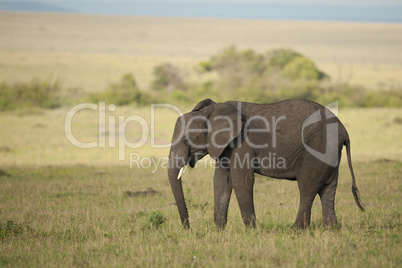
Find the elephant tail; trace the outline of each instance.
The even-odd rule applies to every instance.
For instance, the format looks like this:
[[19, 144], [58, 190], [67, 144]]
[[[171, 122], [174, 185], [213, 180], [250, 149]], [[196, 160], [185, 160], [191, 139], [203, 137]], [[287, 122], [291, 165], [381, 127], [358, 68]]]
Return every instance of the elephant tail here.
[[348, 164], [352, 178], [352, 191], [355, 201], [357, 205], [360, 209], [361, 211], [365, 211], [364, 207], [361, 204], [359, 196], [359, 191], [356, 185], [356, 182], [354, 173], [352, 165], [351, 157], [351, 153], [350, 142], [349, 138], [347, 138], [344, 145], [346, 146], [347, 156]]

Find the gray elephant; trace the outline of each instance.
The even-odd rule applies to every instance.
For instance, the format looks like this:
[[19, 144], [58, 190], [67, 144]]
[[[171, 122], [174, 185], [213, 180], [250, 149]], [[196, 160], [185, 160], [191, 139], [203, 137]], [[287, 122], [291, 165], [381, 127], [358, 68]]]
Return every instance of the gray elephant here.
[[310, 225], [311, 209], [316, 194], [321, 197], [323, 224], [331, 226], [337, 223], [334, 207], [335, 194], [338, 180], [339, 166], [342, 148], [346, 146], [348, 163], [352, 178], [352, 192], [357, 205], [363, 212], [364, 209], [360, 203], [351, 161], [350, 142], [346, 129], [335, 115], [325, 107], [317, 103], [301, 99], [292, 99], [270, 104], [261, 104], [231, 101], [223, 103], [216, 103], [209, 98], [197, 104], [192, 111], [181, 116], [177, 120], [173, 135], [169, 157], [168, 176], [179, 212], [182, 224], [186, 228], [190, 227], [189, 218], [182, 187], [181, 176], [183, 168], [188, 164], [193, 168], [196, 162], [208, 154], [216, 161], [214, 180], [214, 220], [216, 225], [223, 229], [227, 222], [228, 207], [232, 191], [234, 189], [243, 221], [247, 227], [255, 227], [256, 220], [253, 197], [254, 173], [274, 178], [297, 181], [300, 194], [300, 204], [294, 227], [305, 228]]

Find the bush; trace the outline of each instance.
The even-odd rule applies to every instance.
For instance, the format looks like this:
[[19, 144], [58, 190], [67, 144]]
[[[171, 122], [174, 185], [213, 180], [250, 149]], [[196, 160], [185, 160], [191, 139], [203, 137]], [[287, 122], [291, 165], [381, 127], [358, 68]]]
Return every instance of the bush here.
[[362, 107], [402, 107], [402, 90], [398, 90], [394, 89], [395, 90], [390, 90], [370, 91], [366, 91], [365, 97], [364, 100]]
[[155, 102], [170, 102], [184, 104], [196, 103], [202, 98], [211, 98], [216, 101], [237, 100], [264, 103], [271, 103], [290, 98], [302, 98], [311, 100], [325, 105], [337, 100], [342, 107], [402, 107], [402, 90], [398, 89], [373, 91], [360, 86], [341, 83], [335, 84], [330, 82], [330, 77], [316, 67], [313, 61], [299, 53], [288, 49], [275, 49], [262, 54], [249, 49], [239, 51], [233, 46], [224, 49], [219, 53], [200, 63], [195, 68], [200, 76], [199, 83], [185, 81], [185, 76], [179, 68], [169, 63], [158, 65], [153, 69], [154, 78], [150, 86], [154, 90], [150, 93], [142, 92], [137, 84], [133, 74], [124, 74], [119, 81], [110, 84], [102, 93], [84, 93], [79, 89], [67, 89], [62, 95], [59, 81], [42, 81], [35, 79], [27, 83], [18, 83], [12, 84], [0, 83], [0, 111], [34, 107], [45, 108], [56, 108], [64, 104], [72, 105], [80, 100], [95, 102], [104, 101], [118, 105], [127, 105], [133, 103], [145, 105]]
[[141, 229], [146, 230], [144, 229], [149, 229], [153, 228], [157, 229], [163, 225], [166, 221], [166, 217], [160, 212], [158, 211], [154, 211], [150, 213], [147, 218], [142, 224]]
[[275, 49], [266, 53], [266, 57], [268, 58], [268, 62], [270, 66], [274, 67], [280, 70], [284, 68], [287, 64], [291, 62], [295, 59], [301, 57], [302, 57], [302, 55], [298, 53], [288, 49]]
[[330, 77], [318, 69], [312, 60], [298, 53], [288, 49], [276, 49], [271, 51], [267, 52], [267, 56], [268, 62], [271, 70], [276, 71], [281, 73], [282, 77], [292, 80], [322, 80]]
[[297, 58], [293, 60], [289, 63], [285, 65], [281, 72], [280, 72], [283, 77], [292, 80], [321, 80], [322, 78], [321, 72], [318, 70], [313, 61], [307, 58], [303, 57], [297, 57]]
[[155, 66], [153, 71], [154, 79], [152, 82], [151, 87], [156, 91], [166, 91], [167, 93], [171, 93], [177, 90], [186, 90], [186, 85], [184, 82], [184, 76], [178, 67], [174, 66], [169, 63], [159, 65]]
[[189, 98], [185, 92], [181, 91], [175, 91], [171, 94], [171, 98], [176, 101], [179, 102], [188, 102], [189, 100]]
[[207, 61], [200, 62], [196, 68], [200, 74], [212, 72], [217, 73], [217, 79], [196, 87], [194, 95], [198, 98], [212, 97], [218, 101], [233, 100], [239, 100], [263, 103], [270, 103], [290, 98], [303, 98], [318, 102], [325, 105], [337, 101], [343, 107], [402, 107], [402, 91], [396, 89], [371, 91], [361, 86], [341, 83], [337, 84], [330, 83], [330, 77], [318, 68], [312, 60], [298, 53], [288, 49], [278, 49], [270, 51], [264, 54], [260, 54], [251, 50], [239, 50], [232, 46], [213, 56]]
[[[215, 82], [215, 86], [223, 99], [240, 99], [248, 101], [260, 101], [265, 100], [271, 102], [275, 99], [280, 99], [284, 95], [290, 95], [293, 97], [304, 97], [313, 93], [305, 91], [304, 85], [309, 86], [317, 81], [323, 80], [329, 77], [318, 69], [313, 61], [294, 51], [287, 49], [272, 50], [264, 54], [261, 54], [249, 49], [239, 51], [233, 46], [225, 49], [220, 53], [212, 57], [207, 61], [200, 62], [197, 68], [201, 74], [208, 72], [217, 72], [218, 78]], [[297, 93], [296, 95], [292, 94], [288, 94], [279, 86], [289, 88], [292, 93]]]
[[22, 224], [14, 223], [16, 222], [8, 220], [6, 221], [1, 221], [0, 224], [0, 240], [6, 239], [6, 238], [18, 235], [24, 231], [25, 227], [29, 228], [29, 226]]
[[152, 99], [150, 95], [141, 91], [137, 85], [136, 81], [133, 75], [128, 73], [129, 74], [124, 74], [119, 82], [110, 84], [108, 88], [104, 92], [100, 93], [94, 93], [89, 95], [91, 102], [96, 102], [103, 101], [117, 105], [127, 105], [133, 103], [144, 105], [152, 103]]
[[53, 109], [61, 106], [61, 89], [60, 85], [58, 81], [50, 81], [48, 80], [42, 81], [35, 79], [30, 82], [16, 83], [12, 84], [8, 84], [4, 82], [0, 84], [0, 110], [13, 110], [21, 108], [29, 108], [34, 107], [45, 108], [49, 108]]

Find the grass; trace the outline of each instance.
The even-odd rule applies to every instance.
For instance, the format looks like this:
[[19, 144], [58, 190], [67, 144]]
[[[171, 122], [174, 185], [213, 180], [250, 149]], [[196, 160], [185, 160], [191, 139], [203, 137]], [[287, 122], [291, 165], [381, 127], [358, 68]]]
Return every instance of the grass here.
[[[86, 109], [79, 112], [73, 117], [72, 126], [74, 137], [83, 142], [99, 142], [99, 133], [106, 142], [106, 148], [81, 149], [74, 146], [67, 140], [64, 128], [65, 118], [70, 108], [51, 110], [24, 110], [13, 112], [3, 112], [0, 116], [0, 124], [6, 126], [0, 133], [0, 161], [3, 166], [32, 166], [55, 165], [115, 165], [128, 167], [130, 163], [130, 153], [137, 153], [142, 157], [154, 157], [156, 161], [168, 155], [169, 148], [156, 149], [151, 147], [151, 132], [155, 133], [155, 144], [162, 145], [169, 144], [178, 113], [172, 109], [159, 107], [155, 108], [154, 117], [155, 125], [151, 127], [151, 107], [133, 107], [117, 107], [114, 112], [106, 111], [106, 124], [100, 124], [101, 131], [99, 132], [99, 110]], [[402, 160], [402, 141], [399, 136], [402, 131], [402, 124], [398, 123], [400, 119], [401, 109], [395, 108], [372, 108], [368, 109], [356, 108], [343, 109], [340, 107], [339, 116], [349, 132], [352, 144], [352, 155], [354, 160], [366, 162], [381, 159]], [[147, 141], [145, 145], [136, 149], [126, 148], [125, 161], [119, 161], [119, 132], [124, 133], [128, 141], [134, 143], [140, 140], [142, 133], [141, 125], [135, 121], [128, 124], [125, 129], [117, 125], [119, 116], [126, 118], [132, 115], [138, 115], [146, 121], [149, 132]], [[114, 118], [116, 122], [113, 132], [109, 132], [109, 118]], [[115, 147], [109, 147], [109, 139], [114, 131], [115, 137]], [[189, 112], [190, 108], [179, 107], [184, 112]], [[152, 173], [153, 164], [148, 170]]]
[[9, 82], [30, 81], [34, 76], [43, 79], [55, 78], [61, 80], [66, 88], [80, 87], [87, 91], [100, 91], [107, 87], [108, 83], [118, 80], [121, 75], [128, 72], [134, 73], [141, 87], [145, 89], [152, 79], [152, 69], [155, 65], [165, 62], [170, 62], [190, 72], [195, 63], [205, 60], [225, 47], [235, 44], [239, 49], [252, 48], [259, 52], [264, 52], [274, 48], [290, 48], [301, 53], [314, 60], [323, 71], [329, 74], [335, 82], [346, 82], [362, 84], [371, 88], [377, 88], [386, 85], [400, 85], [402, 81], [400, 76], [402, 59], [399, 52], [402, 42], [402, 26], [398, 24], [376, 23], [362, 23], [250, 20], [195, 19], [185, 18], [161, 18], [64, 14], [1, 12], [0, 31], [3, 37], [0, 46], [0, 81], [5, 80]]
[[[149, 107], [117, 107], [114, 112], [106, 110], [106, 122], [98, 124], [99, 110], [82, 110], [73, 117], [72, 126], [73, 135], [82, 142], [99, 142], [99, 138], [106, 140], [106, 148], [81, 149], [74, 146], [67, 140], [64, 128], [65, 119], [70, 107], [52, 110], [24, 109], [0, 114], [0, 223], [0, 267], [87, 266], [91, 267], [130, 266], [154, 266], [283, 267], [398, 267], [402, 265], [401, 235], [402, 139], [401, 109], [340, 109], [339, 116], [348, 130], [352, 144], [352, 156], [357, 182], [366, 212], [360, 212], [354, 202], [351, 190], [351, 178], [343, 156], [336, 200], [336, 210], [340, 224], [334, 228], [324, 228], [321, 223], [321, 211], [319, 199], [314, 203], [311, 227], [305, 231], [293, 230], [291, 226], [296, 216], [299, 196], [296, 183], [257, 177], [255, 185], [255, 202], [258, 223], [256, 230], [246, 230], [241, 220], [237, 203], [233, 194], [229, 210], [229, 221], [225, 232], [218, 231], [213, 222], [213, 169], [198, 167], [183, 174], [183, 182], [192, 228], [189, 232], [182, 228], [164, 168], [151, 162], [147, 168], [130, 167], [129, 153], [135, 153], [152, 161], [164, 160], [169, 148], [152, 149], [149, 137], [154, 129], [156, 145], [170, 142], [177, 113], [169, 108], [155, 109], [155, 128], [149, 128], [148, 142], [140, 148], [125, 150], [125, 161], [118, 160], [118, 148], [110, 146], [109, 138], [114, 132], [117, 146], [119, 133], [125, 133], [128, 141], [135, 142], [141, 138], [142, 129], [138, 122], [131, 122], [123, 129], [118, 124], [109, 128], [111, 120], [138, 114], [150, 125], [152, 112]], [[80, 87], [89, 92], [101, 91], [128, 72], [134, 72], [141, 88], [149, 84], [153, 66], [168, 61], [189, 70], [196, 62], [206, 59], [223, 47], [234, 44], [240, 48], [251, 48], [261, 52], [280, 47], [289, 47], [310, 57], [337, 82], [346, 80], [375, 88], [381, 84], [401, 84], [401, 24], [301, 22], [238, 20], [148, 18], [64, 14], [2, 13], [0, 17], [0, 29], [3, 38], [0, 44], [0, 81], [12, 82], [29, 81], [34, 77], [61, 81], [64, 88]], [[130, 195], [126, 192], [144, 192], [151, 188], [160, 194]], [[191, 107], [180, 107], [186, 113]]]
[[[312, 225], [307, 231], [292, 230], [291, 226], [296, 216], [299, 196], [296, 183], [257, 177], [255, 187], [255, 200], [258, 223], [256, 230], [245, 230], [234, 194], [230, 203], [228, 228], [222, 233], [213, 224], [213, 169], [199, 167], [185, 173], [183, 178], [185, 194], [189, 209], [192, 229], [188, 231], [182, 229], [164, 168], [151, 166], [146, 168], [129, 167], [129, 160], [119, 161], [117, 148], [79, 149], [68, 143], [64, 133], [64, 120], [67, 110], [53, 110], [25, 110], [1, 113], [0, 124], [7, 126], [0, 134], [0, 160], [2, 164], [0, 172], [0, 266], [163, 266], [258, 266], [313, 267], [317, 266], [396, 267], [401, 265], [401, 175], [402, 169], [400, 132], [400, 109], [341, 109], [339, 115], [349, 131], [352, 143], [352, 156], [358, 185], [366, 212], [360, 212], [354, 202], [351, 190], [351, 178], [344, 157], [341, 166], [336, 202], [336, 210], [340, 225], [335, 228], [324, 228], [321, 223], [321, 209], [318, 196], [313, 208]], [[98, 111], [87, 110], [77, 113], [73, 120], [73, 132], [81, 141], [93, 141], [98, 139]], [[169, 142], [177, 113], [164, 109], [155, 112], [157, 143]], [[106, 117], [138, 114], [150, 121], [149, 107], [117, 107], [115, 112], [108, 112]], [[158, 159], [167, 155], [169, 149], [151, 149], [149, 144], [138, 149], [126, 150]], [[138, 124], [131, 122], [126, 133], [132, 141], [139, 139]], [[160, 194], [131, 196], [126, 192], [144, 191], [149, 188], [156, 190]]]
[[[155, 175], [143, 170], [132, 170], [126, 167], [76, 166], [60, 166], [33, 168], [25, 167], [11, 167], [2, 169], [0, 195], [1, 199], [0, 216], [1, 237], [0, 244], [0, 262], [2, 266], [36, 267], [43, 266], [219, 266], [223, 267], [244, 266], [255, 266], [313, 267], [317, 266], [354, 267], [396, 267], [401, 265], [401, 209], [400, 200], [402, 163], [395, 161], [376, 161], [367, 163], [355, 162], [358, 184], [367, 212], [361, 213], [355, 204], [350, 190], [351, 179], [346, 165], [342, 165], [336, 203], [339, 225], [333, 229], [324, 228], [321, 223], [321, 210], [318, 197], [313, 208], [312, 225], [309, 230], [300, 231], [290, 228], [296, 216], [298, 196], [296, 183], [257, 177], [255, 188], [255, 199], [258, 222], [256, 230], [246, 230], [242, 222], [235, 198], [231, 202], [227, 229], [221, 233], [213, 224], [212, 170], [194, 170], [184, 175], [184, 188], [188, 203], [192, 228], [189, 232], [182, 229], [167, 179], [165, 170], [159, 169]], [[161, 194], [129, 198], [125, 194], [126, 190], [141, 190], [153, 187]]]

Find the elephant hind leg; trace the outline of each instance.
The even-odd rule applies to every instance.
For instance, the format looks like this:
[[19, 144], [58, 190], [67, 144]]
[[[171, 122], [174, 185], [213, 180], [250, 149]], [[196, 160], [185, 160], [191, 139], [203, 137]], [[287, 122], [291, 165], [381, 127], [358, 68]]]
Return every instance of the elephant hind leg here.
[[323, 170], [316, 168], [315, 170], [311, 170], [306, 169], [297, 177], [297, 181], [300, 194], [300, 201], [298, 213], [293, 227], [298, 228], [305, 229], [310, 225], [311, 215], [311, 210], [313, 202], [317, 194], [324, 184], [325, 179], [328, 175], [329, 171], [319, 175], [319, 171]]
[[298, 228], [303, 229], [307, 228], [310, 224], [311, 216], [311, 208], [315, 197], [317, 193], [309, 192], [300, 192], [300, 201], [298, 213], [294, 224], [293, 225], [294, 228]]
[[334, 169], [330, 176], [329, 180], [327, 182], [321, 189], [318, 193], [320, 197], [322, 206], [322, 212], [323, 224], [327, 226], [332, 226], [338, 223], [337, 222], [335, 211], [335, 197], [338, 180], [338, 177], [339, 171], [337, 167], [336, 169]]

